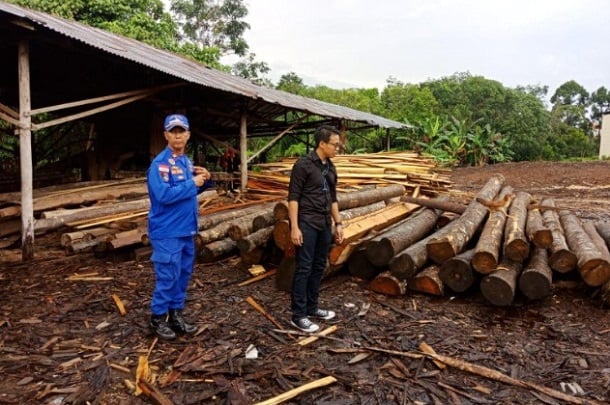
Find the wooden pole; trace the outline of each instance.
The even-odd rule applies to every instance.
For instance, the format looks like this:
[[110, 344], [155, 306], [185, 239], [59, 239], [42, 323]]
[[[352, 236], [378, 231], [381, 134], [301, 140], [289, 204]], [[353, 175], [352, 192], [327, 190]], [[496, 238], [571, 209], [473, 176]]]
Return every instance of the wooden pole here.
[[19, 119], [20, 123], [19, 134], [21, 177], [21, 205], [22, 227], [22, 261], [29, 261], [33, 259], [34, 255], [34, 227], [33, 204], [33, 172], [31, 138], [31, 113], [30, 84], [29, 55], [29, 44], [27, 40], [20, 40], [18, 47], [19, 103]]
[[243, 193], [246, 189], [248, 177], [247, 173], [248, 171], [247, 142], [247, 115], [245, 111], [241, 113], [240, 132], [240, 191]]

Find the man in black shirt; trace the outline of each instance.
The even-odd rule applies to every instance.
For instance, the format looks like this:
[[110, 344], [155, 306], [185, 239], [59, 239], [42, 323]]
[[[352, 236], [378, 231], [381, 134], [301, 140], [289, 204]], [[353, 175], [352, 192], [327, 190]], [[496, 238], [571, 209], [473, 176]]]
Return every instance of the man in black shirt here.
[[330, 158], [335, 157], [340, 144], [340, 131], [335, 127], [324, 125], [317, 129], [315, 135], [316, 149], [308, 155], [299, 159], [292, 168], [289, 186], [288, 202], [291, 227], [291, 239], [296, 247], [296, 262], [292, 288], [292, 324], [304, 332], [316, 332], [320, 327], [308, 318], [329, 320], [335, 317], [335, 312], [318, 308], [319, 287], [326, 264], [332, 238], [332, 220], [335, 224], [335, 240], [340, 244], [343, 240], [343, 229], [340, 219], [336, 193], [337, 175], [336, 169]]

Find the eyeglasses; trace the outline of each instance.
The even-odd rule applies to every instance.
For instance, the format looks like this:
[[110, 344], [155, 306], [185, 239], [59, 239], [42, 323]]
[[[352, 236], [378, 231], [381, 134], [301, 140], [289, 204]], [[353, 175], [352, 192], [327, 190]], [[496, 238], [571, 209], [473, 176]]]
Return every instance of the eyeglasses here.
[[341, 143], [326, 143], [329, 145], [335, 148], [336, 149], [341, 147]]

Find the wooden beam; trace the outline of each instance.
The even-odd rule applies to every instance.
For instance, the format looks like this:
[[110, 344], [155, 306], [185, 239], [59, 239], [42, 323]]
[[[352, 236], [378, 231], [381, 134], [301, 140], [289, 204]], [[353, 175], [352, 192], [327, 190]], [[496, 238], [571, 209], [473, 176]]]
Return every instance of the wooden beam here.
[[266, 145], [250, 157], [248, 159], [246, 163], [248, 163], [251, 161], [263, 152], [268, 149], [276, 142], [280, 139], [288, 132], [291, 130], [300, 123], [303, 119], [307, 117], [308, 116], [305, 116], [298, 119], [274, 138]]
[[93, 98], [50, 106], [32, 110], [30, 115], [35, 115], [75, 107], [123, 98], [140, 95], [149, 95], [164, 90], [186, 85], [186, 83], [175, 83], [173, 84], [160, 86], [148, 89], [141, 89], [124, 92]]
[[18, 70], [19, 92], [19, 129], [21, 184], [21, 206], [22, 228], [22, 261], [29, 261], [33, 259], [34, 255], [34, 227], [33, 204], [33, 170], [31, 136], [31, 117], [30, 110], [31, 106], [30, 81], [29, 54], [29, 44], [27, 40], [20, 40], [18, 46]]

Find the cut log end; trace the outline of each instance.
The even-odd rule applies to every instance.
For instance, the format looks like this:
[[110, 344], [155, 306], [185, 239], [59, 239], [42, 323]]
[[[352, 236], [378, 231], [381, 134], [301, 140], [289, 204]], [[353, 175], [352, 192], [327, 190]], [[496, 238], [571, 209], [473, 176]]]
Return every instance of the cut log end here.
[[567, 273], [576, 269], [577, 265], [577, 259], [576, 255], [572, 252], [566, 249], [562, 249], [555, 252], [549, 257], [549, 264], [551, 268], [555, 271], [559, 273]]
[[546, 229], [536, 231], [533, 237], [533, 242], [536, 247], [543, 248], [548, 248], [552, 246], [553, 240], [553, 236], [551, 230]]
[[497, 268], [498, 264], [497, 258], [492, 254], [488, 252], [482, 251], [475, 253], [472, 259], [472, 267], [478, 272], [482, 274], [489, 274]]
[[480, 288], [481, 292], [486, 300], [492, 304], [498, 306], [508, 306], [513, 302], [515, 294], [514, 286], [512, 286], [503, 279], [490, 274], [481, 280]]
[[550, 295], [552, 291], [552, 281], [549, 276], [535, 271], [524, 271], [519, 280], [519, 289], [529, 300], [536, 300], [544, 298]]
[[455, 256], [456, 255], [450, 242], [444, 239], [440, 240], [432, 240], [427, 243], [427, 249], [428, 257], [437, 264], [441, 264], [445, 261]]
[[389, 266], [390, 271], [393, 276], [400, 280], [406, 280], [412, 277], [416, 272], [415, 266], [412, 258], [407, 255], [396, 256], [390, 263]]
[[530, 244], [524, 240], [520, 239], [515, 239], [505, 246], [505, 256], [510, 259], [516, 261], [524, 261], [529, 256], [530, 252]]
[[374, 292], [379, 293], [390, 296], [396, 296], [405, 295], [407, 290], [407, 286], [406, 281], [400, 280], [392, 275], [390, 272], [383, 272], [373, 279], [369, 284], [369, 289]]
[[602, 285], [610, 280], [610, 263], [603, 259], [593, 259], [581, 265], [579, 269], [581, 275], [586, 284], [590, 286], [596, 287]]
[[395, 255], [394, 250], [390, 241], [384, 238], [375, 243], [372, 243], [366, 247], [366, 257], [373, 265], [378, 266], [384, 266], [388, 265], [390, 261]]
[[460, 293], [469, 289], [475, 283], [475, 275], [471, 267], [466, 263], [459, 261], [447, 260], [440, 268], [439, 276], [445, 285], [455, 292]]

